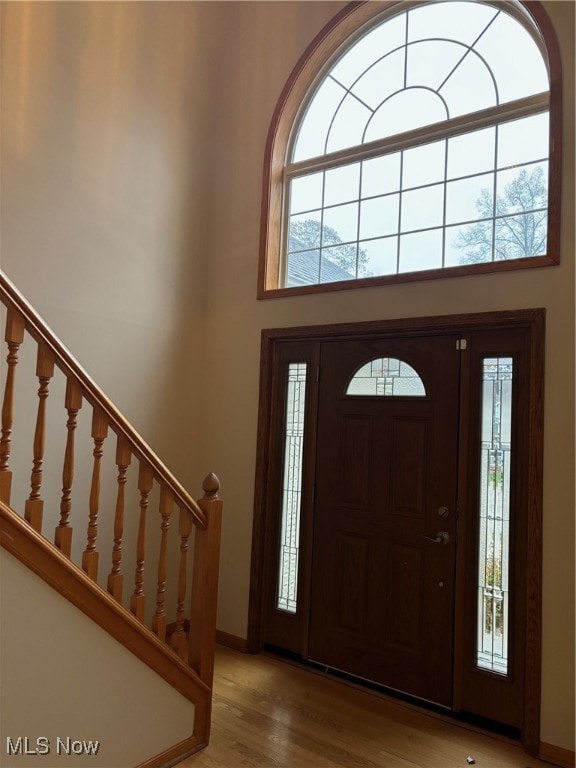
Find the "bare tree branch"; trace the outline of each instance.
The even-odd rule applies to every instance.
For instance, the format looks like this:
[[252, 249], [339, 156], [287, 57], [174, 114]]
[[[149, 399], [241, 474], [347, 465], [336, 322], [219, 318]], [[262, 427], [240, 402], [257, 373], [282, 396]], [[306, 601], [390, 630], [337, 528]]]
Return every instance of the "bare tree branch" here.
[[502, 193], [498, 195], [494, 204], [493, 191], [487, 188], [483, 189], [476, 203], [477, 210], [483, 218], [497, 216], [496, 220], [480, 221], [460, 230], [452, 245], [461, 251], [460, 263], [475, 263], [487, 261], [526, 257], [541, 254], [545, 248], [547, 237], [547, 213], [548, 195], [546, 179], [542, 167], [537, 166], [530, 170], [524, 169], [510, 182], [506, 185]]

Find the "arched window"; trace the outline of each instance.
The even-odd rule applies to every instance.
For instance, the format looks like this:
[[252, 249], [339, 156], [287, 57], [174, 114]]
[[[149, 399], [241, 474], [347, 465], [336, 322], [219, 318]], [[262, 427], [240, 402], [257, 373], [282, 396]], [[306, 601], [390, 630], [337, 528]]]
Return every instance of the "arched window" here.
[[259, 296], [281, 295], [454, 275], [558, 264], [560, 137], [560, 68], [556, 41], [545, 14], [538, 3], [530, 3], [531, 14], [520, 4], [446, 0], [416, 4], [366, 4], [346, 10], [311, 46], [286, 88], [272, 125], [267, 158]]

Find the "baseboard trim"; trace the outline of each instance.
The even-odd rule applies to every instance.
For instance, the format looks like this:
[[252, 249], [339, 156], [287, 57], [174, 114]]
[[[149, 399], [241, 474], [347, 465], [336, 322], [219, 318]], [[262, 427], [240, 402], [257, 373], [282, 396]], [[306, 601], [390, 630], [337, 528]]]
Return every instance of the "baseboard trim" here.
[[574, 768], [575, 764], [575, 752], [570, 750], [547, 743], [541, 742], [539, 749], [539, 757], [544, 761], [549, 762], [562, 768]]
[[244, 653], [248, 653], [248, 643], [246, 639], [230, 634], [220, 630], [216, 630], [216, 642], [221, 645]]
[[165, 750], [161, 753], [138, 765], [136, 768], [170, 768], [205, 747], [206, 743], [202, 742], [197, 736], [192, 736]]

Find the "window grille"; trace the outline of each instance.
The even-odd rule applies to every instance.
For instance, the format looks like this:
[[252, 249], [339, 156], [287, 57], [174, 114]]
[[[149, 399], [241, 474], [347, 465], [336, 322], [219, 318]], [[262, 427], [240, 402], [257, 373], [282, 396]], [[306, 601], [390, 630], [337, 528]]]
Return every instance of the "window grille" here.
[[538, 26], [521, 5], [448, 0], [408, 7], [401, 4], [382, 12], [340, 46], [296, 113], [283, 165], [281, 185], [281, 227], [269, 221], [268, 234], [279, 240], [266, 240], [265, 289], [320, 290], [321, 286], [344, 287], [507, 268], [557, 263], [552, 234], [559, 221], [554, 210], [549, 208], [549, 196], [560, 150], [552, 135], [549, 67], [546, 48]]

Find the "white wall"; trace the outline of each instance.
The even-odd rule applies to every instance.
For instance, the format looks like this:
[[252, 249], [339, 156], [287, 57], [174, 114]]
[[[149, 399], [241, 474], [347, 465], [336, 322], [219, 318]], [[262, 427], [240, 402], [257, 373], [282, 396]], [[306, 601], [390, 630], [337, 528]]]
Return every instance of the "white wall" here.
[[[0, 620], [2, 628], [2, 641], [0, 647], [0, 764], [5, 768], [40, 766], [44, 768], [83, 768], [132, 768], [192, 735], [194, 720], [194, 706], [147, 666], [5, 550], [0, 548]], [[44, 748], [45, 742], [36, 743], [39, 737], [49, 738], [50, 753], [25, 756], [8, 753], [7, 738], [16, 745], [18, 737], [29, 737], [29, 749]], [[101, 742], [96, 755], [69, 754], [59, 746], [58, 737], [66, 745], [71, 741]]]
[[225, 502], [219, 614], [219, 628], [245, 637], [247, 620], [258, 397], [260, 332], [262, 328], [533, 307], [547, 307], [544, 538], [544, 603], [542, 740], [559, 746], [574, 749], [574, 507], [573, 478], [574, 262], [574, 2], [544, 2], [560, 38], [565, 82], [562, 260], [560, 267], [340, 292], [328, 295], [257, 301], [256, 292], [263, 154], [269, 122], [284, 83], [306, 46], [342, 4], [331, 2], [45, 3], [4, 3], [3, 176], [3, 266], [182, 480], [194, 490], [212, 467], [222, 477]]

